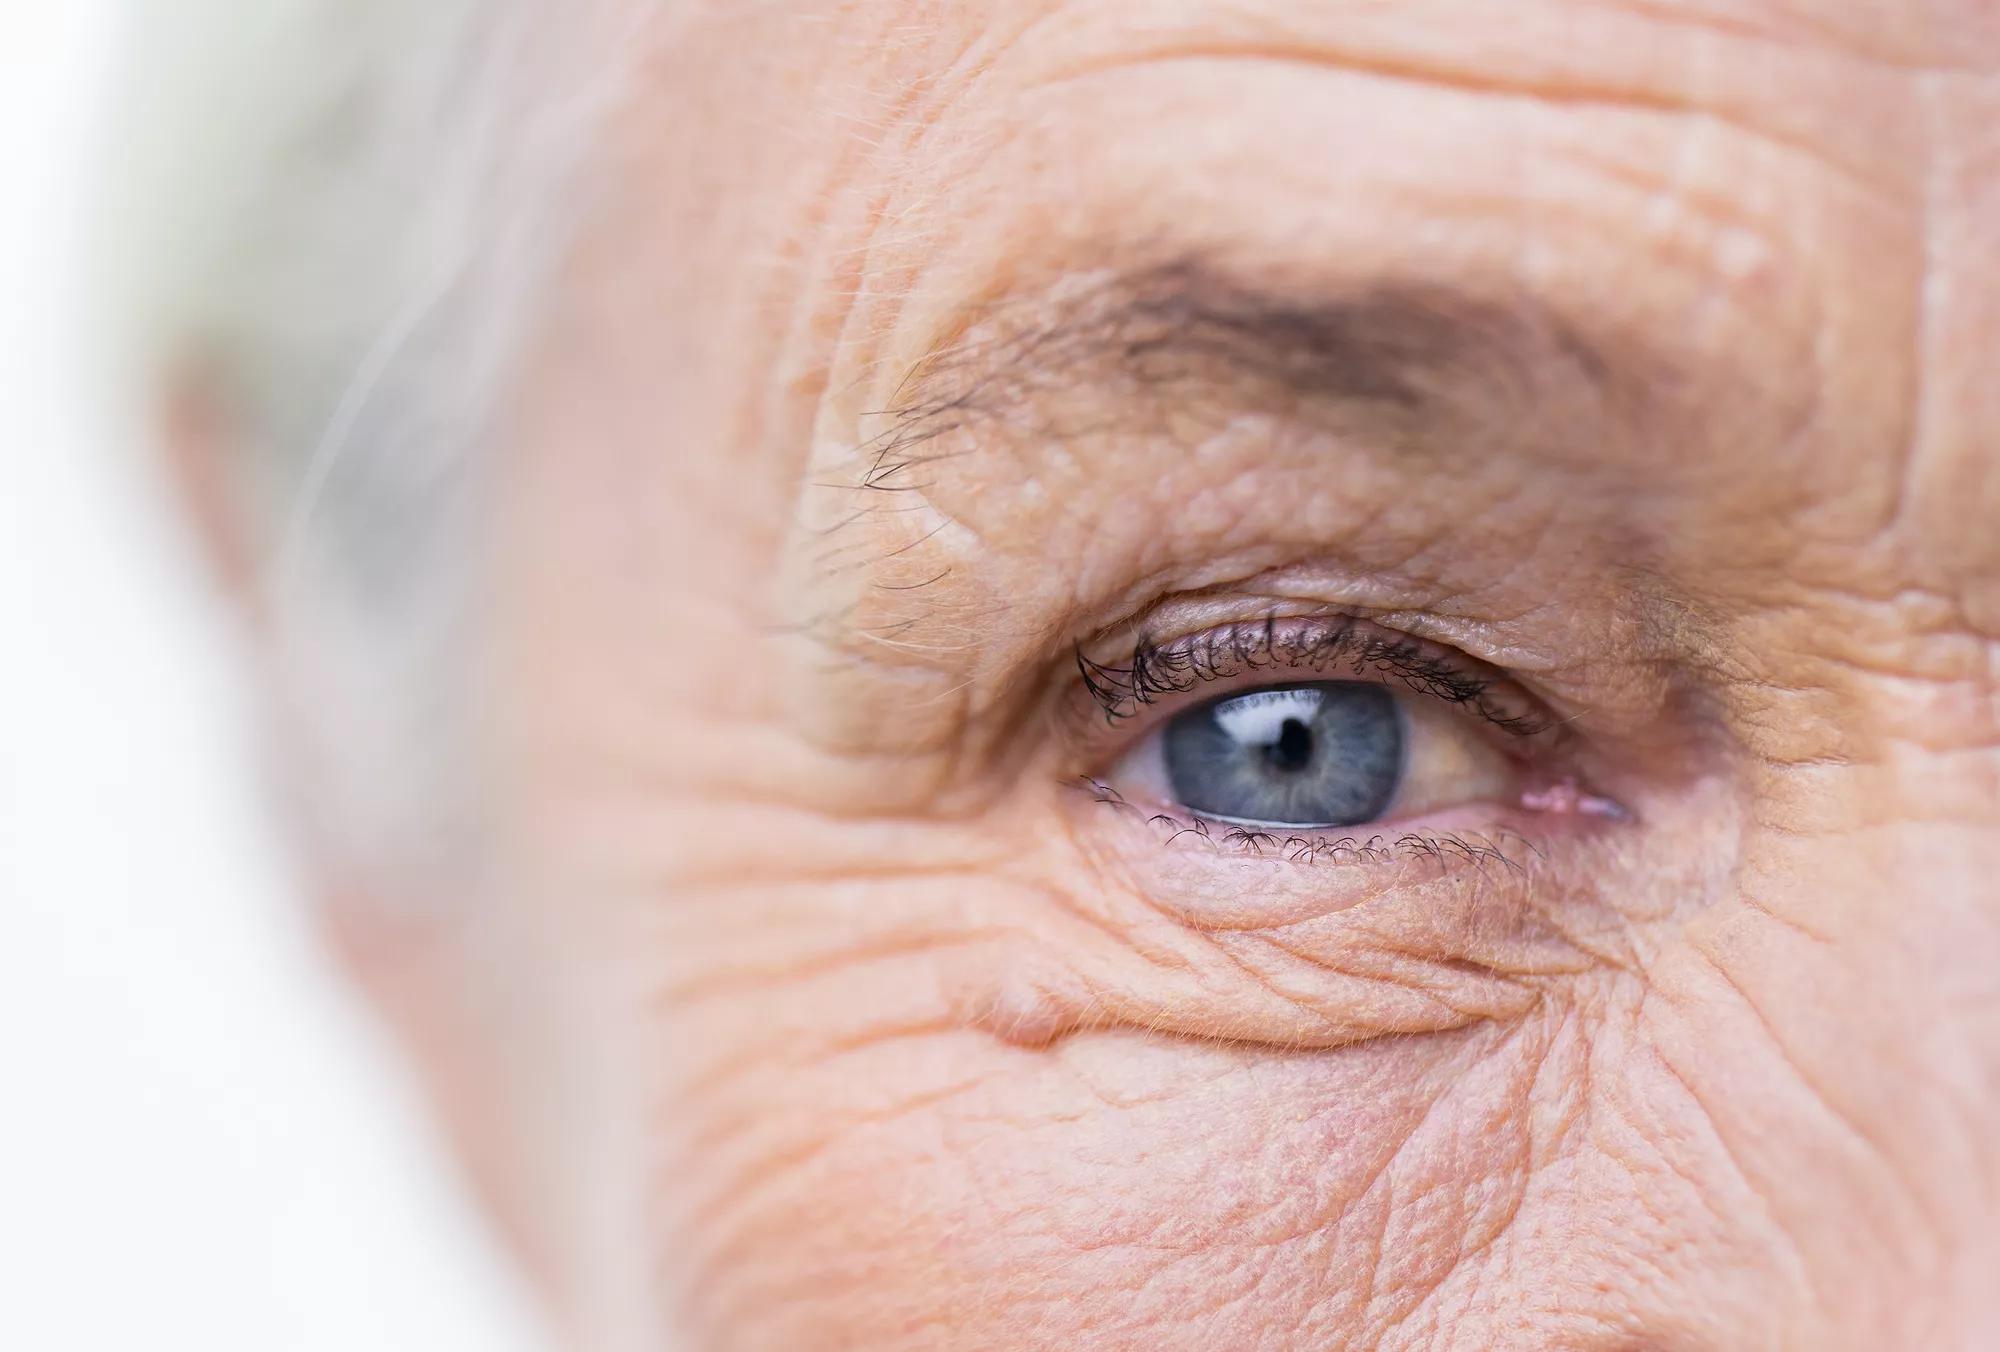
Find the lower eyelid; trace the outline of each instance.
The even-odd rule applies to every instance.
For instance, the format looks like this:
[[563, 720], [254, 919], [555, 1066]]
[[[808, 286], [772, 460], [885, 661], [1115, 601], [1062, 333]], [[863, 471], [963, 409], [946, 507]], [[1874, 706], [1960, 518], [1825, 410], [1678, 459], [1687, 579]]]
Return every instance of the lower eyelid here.
[[[1299, 828], [1226, 822], [1171, 807], [1134, 802], [1106, 782], [1085, 775], [1075, 785], [1081, 797], [1119, 818], [1114, 831], [1125, 836], [1123, 849], [1151, 840], [1155, 845], [1198, 852], [1218, 861], [1265, 861], [1290, 865], [1381, 869], [1398, 866], [1397, 882], [1429, 881], [1464, 868], [1483, 870], [1489, 866], [1520, 874], [1546, 854], [1544, 846], [1520, 828], [1492, 820], [1509, 809], [1465, 810], [1447, 814], [1447, 820], [1386, 820], [1348, 828]], [[1314, 913], [1327, 909], [1318, 896], [1308, 899]]]
[[[1547, 882], [1540, 869], [1408, 857], [1401, 868], [1293, 869], [1199, 849], [1186, 853], [1124, 847], [1115, 833], [1079, 832], [1083, 861], [1060, 872], [1080, 884], [1066, 892], [1062, 910], [1085, 912], [1089, 927], [1020, 966], [992, 970], [1001, 988], [991, 990], [996, 1032], [1028, 1030], [1049, 1041], [1081, 1027], [1132, 1026], [1152, 1033], [1263, 1042], [1296, 1050], [1344, 1045], [1392, 1034], [1436, 1033], [1522, 1016], [1542, 999], [1549, 984], [1602, 965], [1556, 929], [1529, 894]], [[1151, 831], [1144, 820], [1085, 800], [1081, 807], [1122, 817], [1136, 836]]]

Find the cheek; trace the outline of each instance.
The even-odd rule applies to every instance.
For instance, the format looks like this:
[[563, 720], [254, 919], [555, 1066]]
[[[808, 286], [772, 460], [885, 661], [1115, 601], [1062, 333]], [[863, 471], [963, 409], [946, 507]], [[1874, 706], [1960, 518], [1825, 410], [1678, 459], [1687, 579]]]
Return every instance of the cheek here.
[[[1524, 1129], [1532, 1069], [1518, 1053], [1492, 1057], [1471, 1038], [1441, 1039], [1426, 1049], [1355, 1048], [1340, 1056], [1289, 1058], [1169, 1043], [1134, 1034], [1084, 1034], [1042, 1052], [1002, 1046], [976, 1034], [937, 1032], [850, 1053], [822, 1070], [770, 1081], [761, 1113], [769, 1145], [758, 1165], [716, 1178], [698, 1244], [704, 1324], [724, 1346], [938, 1348], [1130, 1346], [1374, 1345], [1356, 1334], [1384, 1328], [1446, 1279], [1458, 1253], [1490, 1243], [1517, 1208], [1527, 1176]], [[1463, 1201], [1413, 1208], [1406, 1199], [1450, 1195]]]
[[[1395, 950], [1444, 955], [1447, 974], [1511, 964], [1550, 977], [1537, 1001], [1473, 1012], [1448, 1029], [1383, 1019], [1391, 988], [1346, 1014], [1367, 1036], [1319, 1046], [1261, 1014], [1218, 1034], [1214, 1018], [1270, 990], [1262, 943], [1219, 949], [1167, 903], [1173, 887], [1091, 888], [989, 817], [958, 831], [706, 800], [708, 830], [675, 839], [672, 864], [619, 870], [652, 886], [609, 945], [649, 991], [637, 1019], [594, 1049], [646, 1095], [644, 1155], [603, 1171], [646, 1208], [648, 1284], [702, 1347], [788, 1349], [1414, 1347], [1563, 1349], [1900, 1346], [1889, 1312], [1844, 1330], [1821, 1323], [1823, 1272], [1849, 1299], [1892, 1284], [1838, 1255], [1870, 1245], [1854, 1218], [1906, 1251], [1922, 1233], [1881, 1202], [1893, 1174], [1877, 1156], [1925, 1093], [1899, 1082], [1876, 1117], [1822, 1091], [1880, 1089], [1867, 1070], [1909, 1055], [1856, 1043], [1854, 1017], [1811, 993], [1859, 991], [1889, 945], [1832, 942], [1740, 912], [1727, 928], [1662, 924], [1583, 971], [1546, 935], [1512, 935], [1473, 902], [1514, 897], [1467, 871], [1463, 924], [1449, 924], [1448, 891], [1410, 895], [1357, 930]], [[1071, 1019], [1036, 1038], [994, 1016], [994, 997], [1081, 971], [1098, 1015], [1122, 1002], [1122, 1029]], [[1855, 859], [1824, 845], [1770, 864], [1821, 912], [1855, 895]], [[1294, 872], [1300, 904], [1232, 918], [1239, 935], [1265, 926], [1298, 945], [1331, 875]], [[1313, 965], [1344, 973], [1359, 951], [1329, 938]], [[640, 813], [633, 849], [662, 849], [654, 815]], [[1213, 980], [1161, 987], [1211, 955]], [[1224, 865], [1202, 854], [1195, 867], [1224, 895]], [[1071, 879], [1068, 891], [1023, 882], [1028, 869]], [[1797, 952], [1747, 944], [1745, 934], [1783, 934]], [[1715, 888], [1693, 874], [1666, 890], [1704, 896]], [[1469, 1008], [1462, 985], [1436, 986], [1453, 1011]], [[1784, 984], [1784, 973], [1811, 970], [1811, 991]]]
[[[1006, 936], [945, 922], [945, 892], [981, 884], [939, 876], [927, 890], [932, 926], [823, 946], [824, 936], [912, 906], [898, 888], [825, 882], [792, 918], [793, 948], [694, 960], [656, 1034], [683, 1071], [660, 1106], [659, 1273], [706, 1347], [790, 1349], [1357, 1347], [1737, 1346], [1773, 1319], [1759, 1255], [1769, 1236], [1733, 1235], [1719, 1213], [1727, 1162], [1706, 1148], [1684, 1092], [1651, 1062], [1640, 1033], [1605, 1006], [1552, 1001], [1512, 1021], [1306, 1051], [1135, 1030], [1084, 1030], [1035, 1047], [1001, 1041], [964, 1013], [963, 972], [1015, 960]], [[1009, 909], [1033, 923], [1034, 898], [1000, 895], [964, 914]], [[771, 919], [789, 907], [754, 902], [754, 891], [712, 901]]]

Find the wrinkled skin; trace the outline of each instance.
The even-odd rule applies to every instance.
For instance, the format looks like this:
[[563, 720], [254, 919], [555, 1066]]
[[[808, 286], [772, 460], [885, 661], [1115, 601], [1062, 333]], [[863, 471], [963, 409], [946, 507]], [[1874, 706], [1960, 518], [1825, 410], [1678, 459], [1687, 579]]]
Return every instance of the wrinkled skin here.
[[[576, 1343], [738, 1349], [2000, 1349], [2000, 108], [2000, 7], [1983, 0], [1008, 0], [820, 5], [779, 1], [681, 11], [600, 147], [612, 177], [536, 336], [497, 473], [474, 678], [486, 736], [480, 869], [453, 898], [333, 908], [358, 970], [407, 1031], [480, 1184]], [[1075, 716], [1076, 644], [1114, 660], [1135, 626], [1258, 616], [1359, 612], [1499, 668], [1566, 727], [1565, 766], [1621, 812], [1594, 815], [1470, 801], [1386, 830], [1532, 842], [1499, 859], [1314, 857], [1169, 833], [1079, 787], [1144, 730]]]

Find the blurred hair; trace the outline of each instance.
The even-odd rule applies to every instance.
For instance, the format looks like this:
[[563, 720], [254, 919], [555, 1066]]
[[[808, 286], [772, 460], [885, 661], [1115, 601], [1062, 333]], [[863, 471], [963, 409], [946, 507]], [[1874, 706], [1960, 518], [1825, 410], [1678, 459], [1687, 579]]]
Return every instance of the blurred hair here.
[[583, 151], [620, 86], [624, 44], [608, 21], [635, 17], [654, 0], [129, 0], [129, 36], [108, 138], [101, 236], [94, 249], [113, 379], [143, 420], [157, 423], [164, 391], [197, 391], [234, 455], [225, 482], [252, 534], [261, 606], [271, 623], [283, 686], [311, 736], [308, 811], [355, 856], [438, 854], [467, 810], [461, 644], [481, 457], [521, 337], [577, 214]]

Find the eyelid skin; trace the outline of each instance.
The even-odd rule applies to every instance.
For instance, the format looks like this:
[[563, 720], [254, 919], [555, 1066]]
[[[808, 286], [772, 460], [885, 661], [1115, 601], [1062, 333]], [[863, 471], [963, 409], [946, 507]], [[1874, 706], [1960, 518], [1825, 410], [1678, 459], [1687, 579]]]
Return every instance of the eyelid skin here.
[[1421, 820], [1324, 832], [1222, 827], [1126, 801], [1109, 784], [1085, 778], [1064, 796], [1068, 843], [1084, 883], [1074, 904], [1118, 941], [1069, 947], [1042, 967], [1027, 1008], [1011, 981], [1002, 1004], [1023, 1028], [1062, 1029], [1108, 1020], [1201, 1037], [1226, 1037], [1297, 1047], [1336, 1046], [1387, 1034], [1438, 1032], [1514, 1015], [1535, 1003], [1543, 983], [1628, 961], [1629, 924], [1599, 893], [1598, 881], [1625, 856], [1617, 824], [1570, 814], [1543, 816], [1503, 804], [1476, 803]]
[[[1547, 983], [1625, 961], [1629, 926], [1597, 900], [1592, 882], [1619, 855], [1603, 824], [1564, 817], [1530, 839], [1514, 823], [1518, 814], [1486, 805], [1445, 813], [1419, 826], [1286, 835], [1200, 826], [1127, 802], [1086, 780], [1065, 796], [1068, 845], [1076, 862], [1070, 905], [1091, 920], [1091, 929], [1011, 975], [994, 974], [992, 1027], [1010, 1037], [1052, 1038], [1081, 1027], [1133, 1025], [1153, 1032], [1264, 1043], [1291, 1048], [1335, 1047], [1386, 1035], [1434, 1033], [1517, 1016], [1533, 1006]], [[1298, 839], [1313, 840], [1310, 859], [1297, 857]]]

